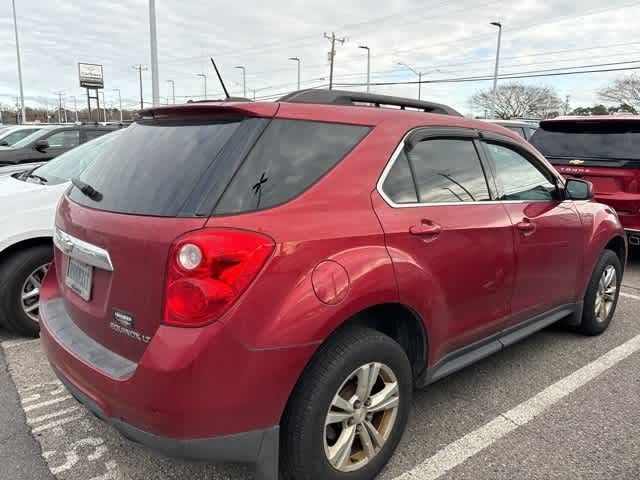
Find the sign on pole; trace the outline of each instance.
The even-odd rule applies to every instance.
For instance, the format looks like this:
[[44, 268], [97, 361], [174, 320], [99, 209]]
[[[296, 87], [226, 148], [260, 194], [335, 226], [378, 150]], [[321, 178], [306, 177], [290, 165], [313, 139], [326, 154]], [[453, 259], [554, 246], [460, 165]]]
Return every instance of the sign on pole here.
[[104, 89], [103, 67], [102, 65], [82, 63], [78, 64], [79, 71], [80, 87], [91, 89]]

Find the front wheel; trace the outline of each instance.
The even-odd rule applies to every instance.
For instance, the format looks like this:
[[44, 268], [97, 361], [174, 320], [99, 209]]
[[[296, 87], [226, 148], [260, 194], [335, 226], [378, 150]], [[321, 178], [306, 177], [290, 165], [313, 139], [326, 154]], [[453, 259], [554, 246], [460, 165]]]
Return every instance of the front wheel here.
[[391, 338], [377, 331], [358, 327], [343, 330], [321, 347], [305, 371], [290, 400], [283, 419], [281, 437], [281, 462], [282, 478], [289, 480], [370, 480], [377, 475], [392, 455], [405, 429], [410, 408], [413, 384], [410, 363], [402, 347]]
[[582, 320], [578, 328], [580, 332], [589, 335], [599, 335], [607, 329], [614, 315], [619, 296], [623, 271], [621, 263], [617, 255], [612, 250], [605, 250], [601, 255], [592, 274], [584, 300]]

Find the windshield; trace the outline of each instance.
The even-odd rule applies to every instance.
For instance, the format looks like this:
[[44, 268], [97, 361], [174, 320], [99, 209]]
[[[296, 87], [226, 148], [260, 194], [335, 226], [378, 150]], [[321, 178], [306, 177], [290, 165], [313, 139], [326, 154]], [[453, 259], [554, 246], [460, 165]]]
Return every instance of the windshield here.
[[25, 128], [23, 129], [16, 129], [0, 130], [0, 145], [5, 146], [11, 146], [30, 135], [41, 130], [38, 128]]
[[46, 135], [51, 130], [45, 129], [41, 129], [27, 136], [10, 146], [16, 149], [24, 147], [30, 145], [33, 141]]
[[543, 155], [550, 157], [561, 157], [626, 160], [640, 159], [640, 125], [629, 122], [625, 123], [569, 123], [563, 124], [559, 122], [545, 125], [537, 130], [530, 141]]
[[65, 182], [80, 175], [87, 167], [91, 163], [106, 149], [108, 144], [114, 140], [123, 131], [116, 131], [93, 140], [73, 149], [63, 154], [44, 165], [36, 169], [31, 173], [46, 180], [48, 184], [55, 184]]

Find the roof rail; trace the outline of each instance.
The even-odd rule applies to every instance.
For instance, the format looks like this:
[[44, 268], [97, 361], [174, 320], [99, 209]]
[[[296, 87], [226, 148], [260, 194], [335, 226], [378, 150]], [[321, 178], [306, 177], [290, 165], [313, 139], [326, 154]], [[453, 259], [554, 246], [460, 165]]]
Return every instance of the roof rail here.
[[278, 100], [279, 102], [300, 103], [329, 104], [378, 107], [394, 107], [404, 110], [409, 109], [423, 111], [429, 113], [433, 113], [457, 116], [462, 116], [458, 111], [446, 105], [437, 103], [406, 98], [368, 93], [336, 90], [318, 89], [307, 89], [293, 92], [282, 97]]
[[239, 102], [252, 102], [252, 100], [247, 98], [241, 97], [227, 97], [229, 98], [220, 99], [216, 99], [194, 100], [188, 100], [187, 103], [216, 103]]

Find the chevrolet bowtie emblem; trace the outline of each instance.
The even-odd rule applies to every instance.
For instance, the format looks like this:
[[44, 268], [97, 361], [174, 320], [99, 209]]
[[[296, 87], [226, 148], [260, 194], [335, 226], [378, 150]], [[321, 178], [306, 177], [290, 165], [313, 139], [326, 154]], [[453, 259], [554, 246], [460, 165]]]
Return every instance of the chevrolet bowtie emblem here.
[[583, 160], [575, 159], [573, 161], [572, 159], [569, 163], [573, 165], [581, 165], [585, 163]]

